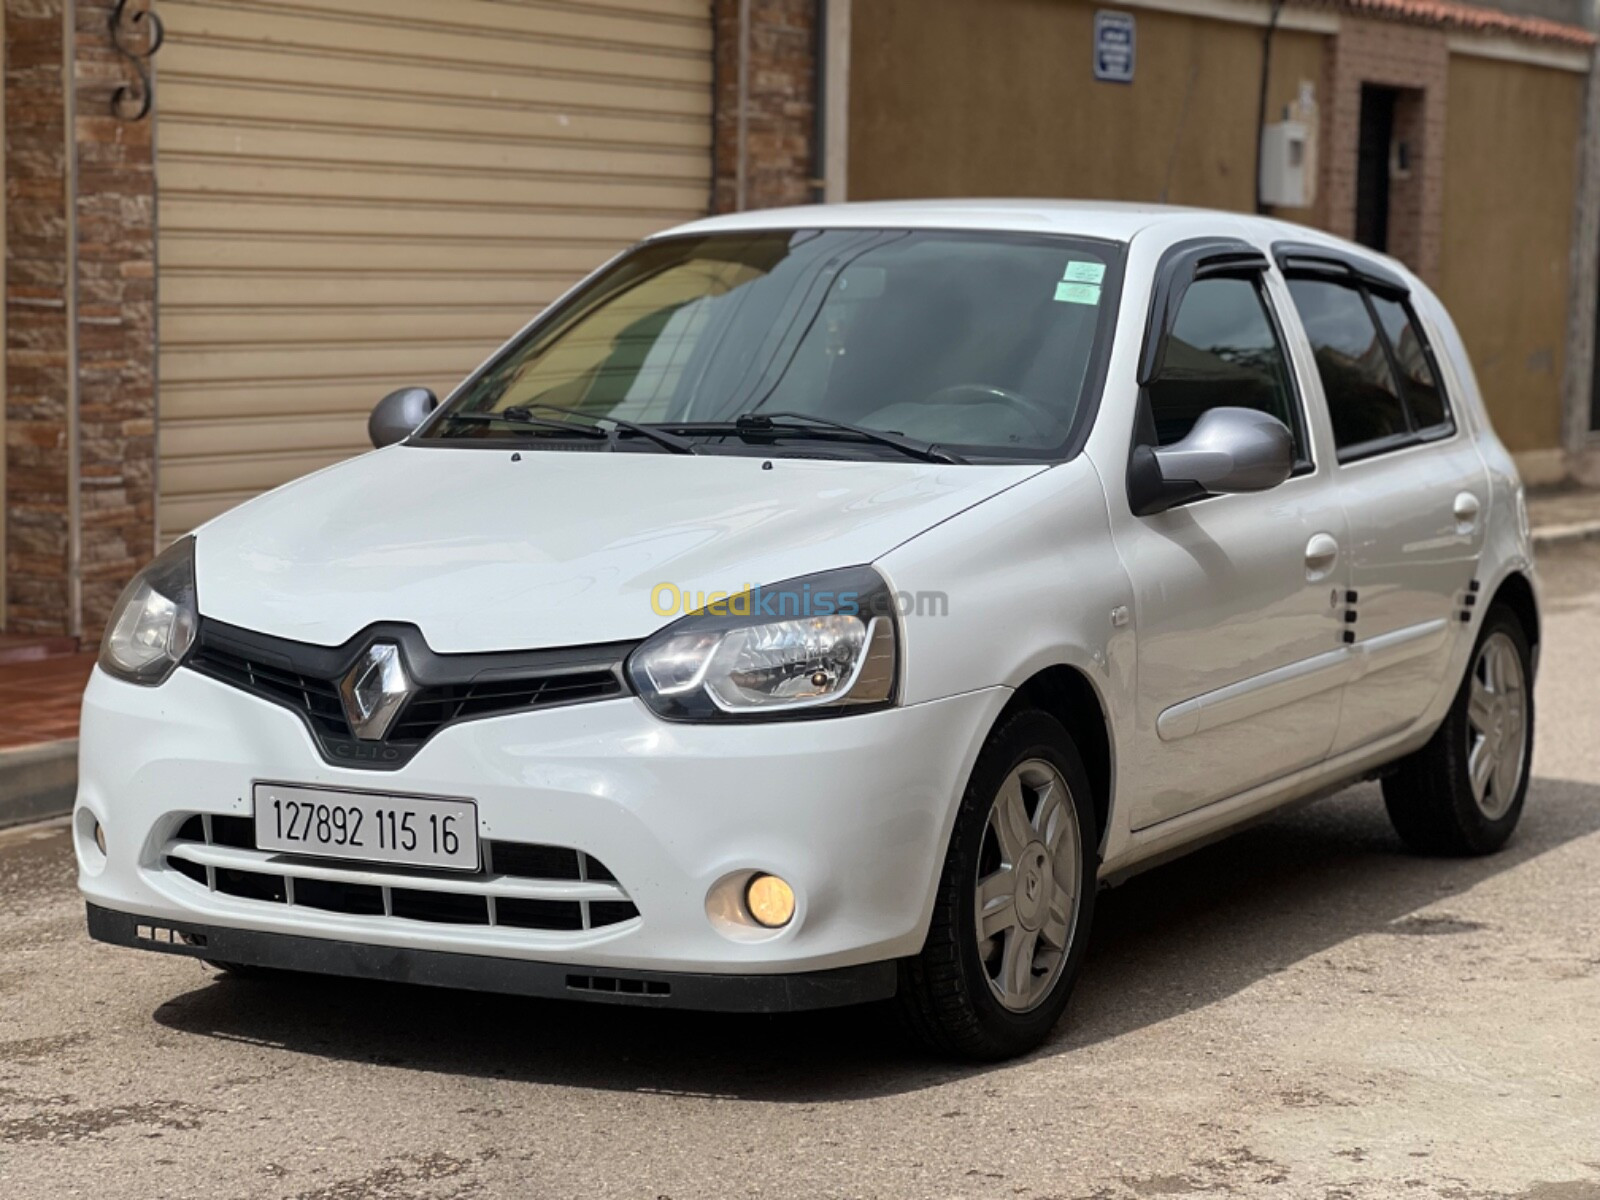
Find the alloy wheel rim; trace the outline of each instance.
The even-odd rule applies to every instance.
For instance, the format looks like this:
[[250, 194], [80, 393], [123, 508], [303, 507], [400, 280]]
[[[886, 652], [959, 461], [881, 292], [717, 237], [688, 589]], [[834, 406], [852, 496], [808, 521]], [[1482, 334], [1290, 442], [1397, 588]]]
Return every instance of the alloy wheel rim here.
[[1016, 766], [1001, 785], [991, 807], [977, 860], [975, 918], [979, 957], [992, 994], [1008, 1011], [1027, 1012], [1037, 1008], [1050, 994], [1065, 965], [1077, 924], [1082, 890], [1080, 832], [1071, 793], [1059, 771], [1045, 760], [1031, 759]]
[[1467, 771], [1474, 801], [1484, 816], [1493, 821], [1504, 816], [1511, 806], [1521, 783], [1527, 756], [1527, 705], [1526, 686], [1520, 657], [1509, 635], [1498, 631], [1486, 639], [1476, 658], [1469, 684]]

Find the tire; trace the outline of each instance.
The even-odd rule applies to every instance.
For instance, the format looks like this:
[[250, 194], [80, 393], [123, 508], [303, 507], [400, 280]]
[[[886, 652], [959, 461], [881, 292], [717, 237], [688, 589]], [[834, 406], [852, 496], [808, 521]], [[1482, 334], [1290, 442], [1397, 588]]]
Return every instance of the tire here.
[[[942, 1055], [984, 1061], [1006, 1059], [1039, 1047], [1065, 1009], [1086, 948], [1097, 888], [1098, 836], [1089, 781], [1074, 743], [1061, 724], [1041, 712], [1025, 710], [1006, 718], [991, 735], [979, 755], [960, 804], [938, 886], [929, 933], [920, 955], [901, 961], [898, 1006], [912, 1034]], [[989, 937], [980, 939], [978, 912], [980, 879], [985, 885]], [[1002, 836], [1003, 813], [1017, 814], [1018, 804], [1027, 829], [1011, 822]]]
[[[1510, 609], [1497, 605], [1489, 611], [1473, 649], [1470, 665], [1449, 711], [1433, 738], [1382, 782], [1385, 803], [1394, 828], [1408, 848], [1418, 854], [1440, 856], [1484, 855], [1499, 850], [1511, 836], [1523, 809], [1530, 773], [1534, 731], [1532, 656], [1523, 626]], [[1488, 760], [1488, 778], [1474, 779], [1474, 768]]]

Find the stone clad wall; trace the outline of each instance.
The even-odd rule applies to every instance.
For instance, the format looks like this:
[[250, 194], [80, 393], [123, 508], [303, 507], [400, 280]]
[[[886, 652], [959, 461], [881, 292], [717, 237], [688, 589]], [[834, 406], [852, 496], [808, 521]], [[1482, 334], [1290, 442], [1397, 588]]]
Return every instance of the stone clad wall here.
[[71, 465], [68, 401], [68, 255], [65, 99], [63, 72], [65, 33], [60, 0], [5, 0], [6, 249], [5, 498], [8, 629], [11, 633], [67, 633], [71, 539], [70, 485]]
[[[7, 632], [19, 634], [75, 634], [97, 639], [115, 596], [154, 550], [155, 365], [153, 120], [126, 121], [111, 114], [115, 88], [138, 79], [129, 62], [111, 45], [109, 0], [76, 0], [70, 37], [61, 0], [5, 0], [6, 368], [6, 484]], [[68, 161], [68, 116], [73, 120], [72, 159]], [[72, 58], [71, 96], [62, 65]], [[76, 429], [68, 412], [76, 399]]]
[[[747, 140], [744, 207], [750, 209], [809, 203], [815, 198], [813, 162], [817, 33], [817, 0], [749, 0], [750, 18], [746, 118]], [[740, 0], [715, 0], [715, 174], [712, 203], [714, 213], [738, 210]]]
[[[77, 317], [81, 571], [81, 632], [96, 638], [125, 582], [149, 559], [155, 547], [156, 369], [154, 115], [136, 122], [119, 118], [110, 111], [116, 87], [138, 82], [132, 64], [113, 47], [108, 26], [114, 5], [107, 0], [75, 0]], [[144, 32], [136, 27], [129, 32], [137, 46]]]

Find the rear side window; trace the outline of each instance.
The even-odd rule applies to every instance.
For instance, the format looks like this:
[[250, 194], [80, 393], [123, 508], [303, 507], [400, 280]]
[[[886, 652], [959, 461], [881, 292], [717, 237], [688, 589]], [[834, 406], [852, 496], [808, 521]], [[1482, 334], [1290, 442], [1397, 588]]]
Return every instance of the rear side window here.
[[1358, 290], [1322, 281], [1290, 279], [1288, 286], [1313, 349], [1326, 398], [1337, 448], [1342, 452], [1354, 446], [1409, 433], [1409, 426], [1396, 379], [1371, 316]]
[[1418, 431], [1427, 432], [1450, 425], [1449, 413], [1431, 361], [1431, 357], [1417, 324], [1405, 305], [1394, 299], [1372, 293], [1371, 301], [1392, 349], [1410, 411]]
[[1160, 375], [1149, 385], [1147, 393], [1158, 445], [1167, 446], [1184, 438], [1204, 412], [1219, 406], [1245, 407], [1265, 412], [1281, 420], [1294, 434], [1296, 461], [1307, 461], [1303, 424], [1299, 421], [1282, 343], [1255, 279], [1224, 277], [1197, 280], [1186, 289], [1165, 352]]
[[1416, 439], [1442, 435], [1452, 430], [1447, 405], [1419, 328], [1404, 304], [1356, 286], [1319, 279], [1289, 278], [1288, 286], [1316, 358], [1340, 460], [1349, 460], [1409, 444]]

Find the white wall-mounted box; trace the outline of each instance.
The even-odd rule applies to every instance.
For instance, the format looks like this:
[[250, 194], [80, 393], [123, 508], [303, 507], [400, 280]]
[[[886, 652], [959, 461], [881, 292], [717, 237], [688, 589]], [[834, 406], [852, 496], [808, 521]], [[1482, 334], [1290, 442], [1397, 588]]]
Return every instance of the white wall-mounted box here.
[[1260, 178], [1259, 182], [1261, 199], [1265, 204], [1277, 207], [1307, 208], [1314, 200], [1310, 168], [1312, 149], [1307, 124], [1286, 120], [1265, 126], [1262, 132]]

